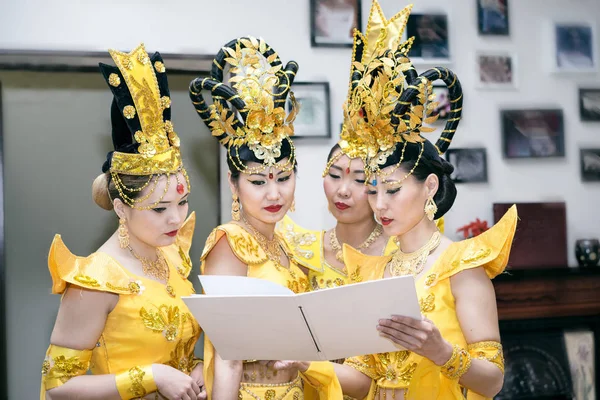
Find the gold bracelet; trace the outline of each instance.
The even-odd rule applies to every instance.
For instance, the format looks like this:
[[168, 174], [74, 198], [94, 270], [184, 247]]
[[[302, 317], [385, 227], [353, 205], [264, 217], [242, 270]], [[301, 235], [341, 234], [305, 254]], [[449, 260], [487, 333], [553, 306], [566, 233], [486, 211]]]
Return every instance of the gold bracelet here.
[[441, 371], [443, 375], [452, 380], [458, 380], [467, 372], [471, 365], [471, 357], [469, 353], [458, 345], [453, 345], [453, 352], [451, 358], [441, 367]]
[[469, 344], [467, 348], [472, 358], [483, 360], [490, 362], [495, 365], [504, 373], [504, 363], [503, 350], [502, 346], [499, 342], [491, 341], [485, 341]]
[[152, 365], [149, 365], [141, 367], [136, 366], [126, 371], [116, 375], [116, 381], [117, 389], [121, 398], [127, 400], [145, 396], [148, 393], [154, 392], [157, 388], [153, 378]]

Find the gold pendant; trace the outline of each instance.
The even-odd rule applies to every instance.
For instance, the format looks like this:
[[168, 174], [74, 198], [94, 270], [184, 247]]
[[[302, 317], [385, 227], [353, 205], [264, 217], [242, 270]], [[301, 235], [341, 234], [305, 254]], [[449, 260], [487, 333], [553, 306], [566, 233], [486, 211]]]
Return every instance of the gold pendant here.
[[340, 251], [336, 252], [335, 256], [338, 261], [342, 263], [344, 262], [343, 255], [343, 253], [341, 249]]
[[165, 287], [167, 292], [171, 297], [175, 298], [176, 296], [175, 290], [174, 289], [171, 285], [167, 283], [166, 287]]

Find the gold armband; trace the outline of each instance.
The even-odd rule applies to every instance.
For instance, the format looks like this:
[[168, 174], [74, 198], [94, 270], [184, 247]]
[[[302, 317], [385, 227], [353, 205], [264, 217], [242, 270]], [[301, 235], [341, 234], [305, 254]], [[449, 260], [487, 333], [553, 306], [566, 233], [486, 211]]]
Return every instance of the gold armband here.
[[499, 342], [491, 341], [482, 341], [484, 342], [479, 342], [468, 345], [468, 350], [472, 358], [476, 359], [485, 360], [494, 364], [504, 373], [504, 363], [503, 350], [502, 346]]
[[153, 378], [152, 365], [140, 367], [137, 366], [116, 375], [116, 381], [117, 389], [122, 399], [126, 399], [127, 400], [144, 396], [148, 393], [155, 392], [157, 388]]
[[453, 352], [451, 357], [441, 368], [441, 373], [449, 379], [458, 380], [467, 372], [471, 365], [471, 357], [469, 353], [458, 345], [453, 345]]
[[92, 350], [77, 350], [53, 345], [49, 345], [42, 367], [42, 380], [44, 389], [49, 390], [64, 384], [70, 379], [74, 377], [86, 374], [89, 367], [92, 354]]

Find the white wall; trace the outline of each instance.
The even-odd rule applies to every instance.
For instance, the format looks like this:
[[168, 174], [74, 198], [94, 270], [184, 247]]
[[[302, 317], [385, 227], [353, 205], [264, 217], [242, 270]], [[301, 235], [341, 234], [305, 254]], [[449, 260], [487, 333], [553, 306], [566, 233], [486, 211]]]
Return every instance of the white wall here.
[[[492, 202], [566, 200], [568, 207], [568, 247], [570, 264], [575, 265], [572, 249], [576, 238], [600, 235], [600, 214], [597, 210], [600, 184], [581, 183], [579, 172], [579, 146], [600, 146], [600, 125], [580, 122], [578, 114], [577, 88], [581, 86], [600, 86], [600, 74], [558, 76], [547, 73], [547, 59], [541, 52], [550, 42], [544, 25], [555, 18], [600, 19], [600, 0], [574, 0], [568, 3], [563, 0], [510, 0], [511, 38], [485, 38], [477, 35], [475, 0], [418, 0], [414, 11], [446, 11], [449, 15], [452, 62], [449, 66], [459, 75], [465, 93], [464, 116], [452, 147], [485, 146], [488, 150], [489, 184], [460, 185], [456, 204], [447, 217], [447, 232], [452, 233], [457, 227], [478, 217], [492, 221]], [[309, 0], [224, 0], [220, 1], [180, 0], [161, 1], [153, 0], [110, 0], [77, 2], [73, 0], [2, 0], [0, 4], [0, 48], [13, 49], [80, 50], [130, 49], [143, 40], [151, 51], [214, 54], [220, 46], [235, 37], [250, 34], [263, 37], [277, 50], [284, 62], [294, 58], [300, 65], [298, 81], [329, 80], [331, 87], [332, 128], [335, 133], [341, 122], [341, 107], [346, 94], [349, 67], [350, 49], [310, 48]], [[560, 159], [507, 161], [501, 157], [499, 109], [520, 107], [561, 107], [565, 112], [566, 158]], [[297, 189], [297, 219], [308, 227], [320, 228], [334, 223], [327, 213], [321, 183], [321, 174], [329, 148], [335, 143], [335, 138], [330, 141], [297, 142], [300, 171]], [[475, 50], [509, 50], [517, 56], [519, 89], [515, 91], [482, 91], [475, 89]], [[404, 0], [381, 0], [384, 11], [389, 17], [406, 4]], [[222, 215], [229, 213], [229, 196], [224, 174], [222, 174], [223, 200]], [[363, 0], [363, 24], [371, 2]], [[199, 247], [204, 238], [197, 238]]]

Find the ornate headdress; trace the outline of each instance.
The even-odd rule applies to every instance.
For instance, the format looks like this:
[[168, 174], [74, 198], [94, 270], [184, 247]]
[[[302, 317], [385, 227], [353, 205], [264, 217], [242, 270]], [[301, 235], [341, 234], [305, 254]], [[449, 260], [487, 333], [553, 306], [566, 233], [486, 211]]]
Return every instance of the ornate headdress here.
[[[293, 134], [293, 123], [298, 111], [298, 106], [290, 89], [299, 65], [292, 60], [284, 67], [278, 55], [264, 40], [251, 37], [243, 37], [231, 41], [222, 48], [214, 59], [210, 77], [196, 79], [190, 83], [190, 96], [195, 108], [212, 133], [228, 150], [228, 157], [238, 171], [249, 174], [260, 172], [275, 165], [282, 154], [281, 150], [285, 140], [289, 143], [291, 151], [286, 163], [277, 167], [284, 170], [292, 170], [296, 164], [294, 145], [289, 137]], [[260, 167], [248, 168], [240, 158], [240, 149], [246, 145], [262, 163]], [[203, 89], [210, 91], [213, 103], [208, 106], [202, 94]], [[224, 71], [229, 64], [229, 86], [223, 83]]]
[[385, 172], [388, 177], [405, 159], [405, 152], [410, 143], [420, 145], [415, 167], [420, 160], [426, 147], [426, 140], [421, 134], [435, 130], [422, 124], [432, 124], [438, 117], [430, 115], [437, 105], [432, 88], [434, 81], [440, 79], [448, 86], [451, 109], [444, 131], [434, 146], [437, 150], [436, 157], [444, 153], [450, 144], [459, 122], [462, 110], [462, 92], [460, 84], [455, 74], [446, 68], [434, 68], [418, 75], [407, 56], [415, 38], [400, 43], [413, 5], [408, 6], [387, 21], [377, 0], [373, 0], [365, 35], [355, 29], [349, 90], [347, 101], [344, 105], [344, 118], [341, 139], [354, 155], [364, 158], [367, 175], [381, 174], [380, 166], [385, 164], [387, 159], [394, 151], [398, 143], [403, 143], [400, 160], [390, 172]]
[[[130, 192], [144, 190], [153, 179], [155, 187], [161, 174], [175, 174], [181, 171], [184, 175], [189, 189], [189, 180], [182, 163], [179, 146], [180, 142], [171, 122], [171, 102], [164, 62], [158, 51], [150, 58], [142, 43], [128, 54], [113, 50], [109, 52], [117, 67], [99, 63], [100, 68], [114, 96], [111, 110], [113, 150], [109, 153], [101, 171], [109, 172], [122, 198], [129, 206], [140, 209], [150, 209], [163, 199], [166, 190], [155, 204], [142, 207], [136, 205], [147, 199], [154, 190], [152, 187], [149, 194], [136, 199], [127, 196], [123, 189]], [[148, 181], [142, 189], [126, 188], [118, 174], [148, 176]]]

